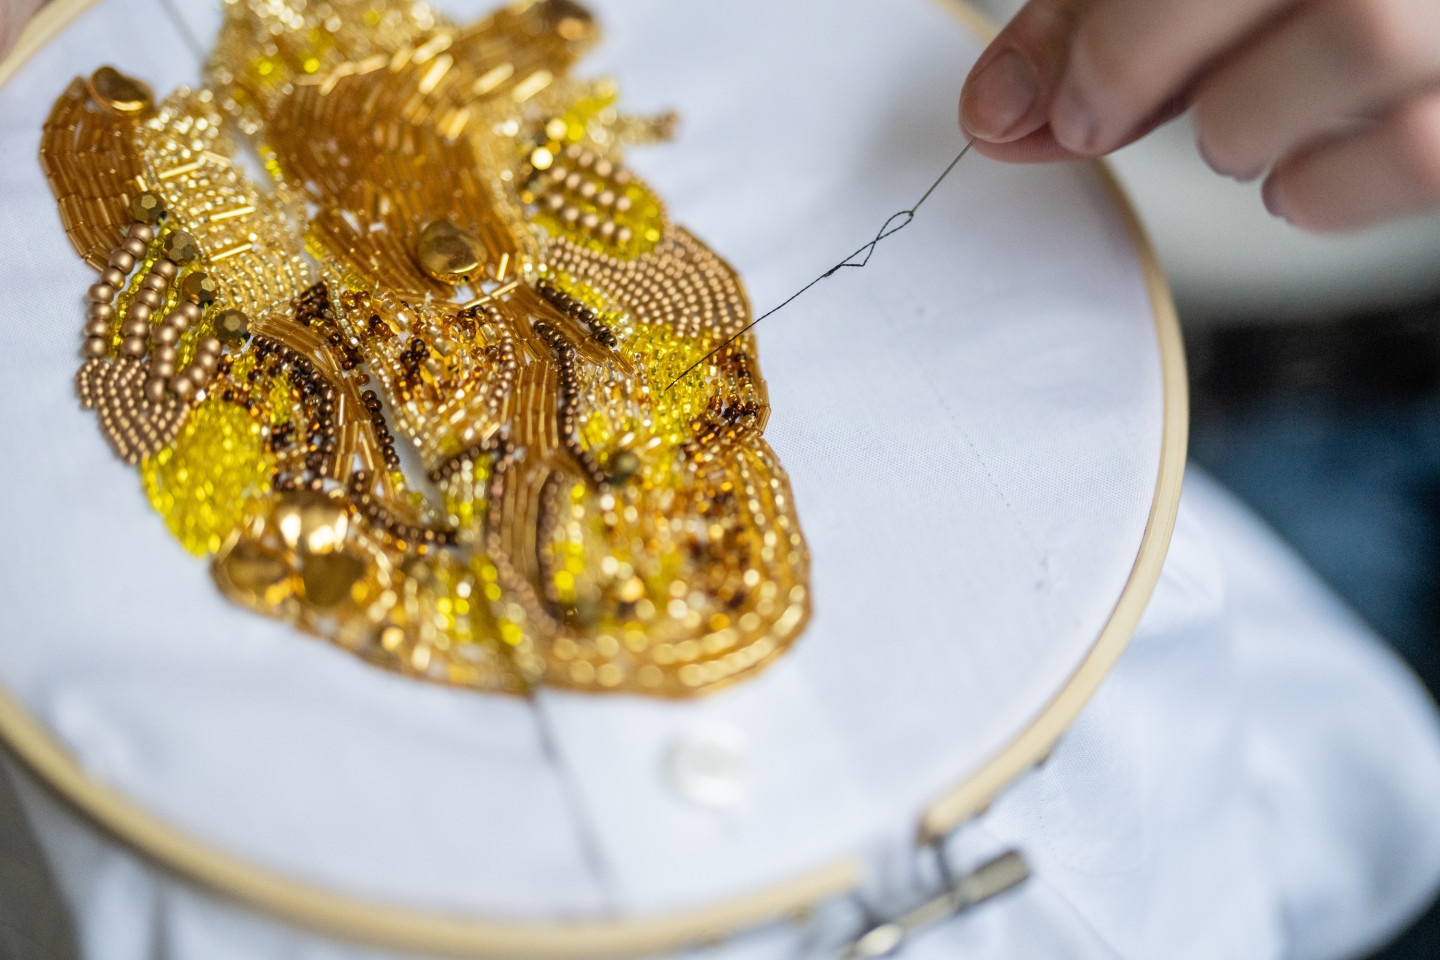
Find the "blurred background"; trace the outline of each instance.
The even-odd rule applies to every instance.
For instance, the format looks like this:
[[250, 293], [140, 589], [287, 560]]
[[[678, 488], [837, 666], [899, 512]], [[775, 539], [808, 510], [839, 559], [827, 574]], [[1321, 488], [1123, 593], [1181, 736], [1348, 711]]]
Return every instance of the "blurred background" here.
[[[1201, 465], [1253, 507], [1409, 662], [1434, 695], [1440, 696], [1440, 214], [1341, 238], [1305, 235], [1266, 214], [1256, 185], [1241, 185], [1214, 175], [1195, 155], [1193, 132], [1183, 118], [1117, 155], [1114, 162], [1151, 232], [1173, 286], [1186, 338], [1192, 401], [1191, 461]], [[1439, 905], [1376, 959], [1393, 960], [1440, 957]]]

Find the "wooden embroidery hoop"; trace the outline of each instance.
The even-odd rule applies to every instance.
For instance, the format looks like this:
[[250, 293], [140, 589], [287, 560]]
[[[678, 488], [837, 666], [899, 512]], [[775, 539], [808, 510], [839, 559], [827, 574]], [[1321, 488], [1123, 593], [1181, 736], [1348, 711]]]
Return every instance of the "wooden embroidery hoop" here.
[[[92, 778], [55, 738], [12, 697], [0, 689], [0, 740], [58, 799], [93, 824], [175, 876], [245, 904], [269, 916], [337, 938], [394, 949], [447, 956], [483, 956], [559, 960], [642, 956], [669, 952], [800, 913], [819, 902], [857, 888], [863, 874], [859, 857], [845, 858], [775, 886], [700, 908], [624, 920], [551, 923], [514, 923], [401, 908], [339, 894], [254, 865], [185, 834], [115, 790]], [[1107, 164], [1097, 160], [1096, 168], [1129, 234], [1145, 278], [1158, 339], [1164, 406], [1159, 467], [1146, 526], [1131, 572], [1105, 626], [1069, 680], [1033, 720], [961, 782], [932, 799], [917, 825], [917, 843], [938, 839], [983, 810], [1022, 773], [1044, 759], [1099, 686], [1124, 649], [1153, 592], [1167, 552], [1178, 511], [1188, 440], [1188, 392], [1181, 334], [1169, 288], [1155, 252], [1135, 212]], [[52, 0], [34, 18], [0, 66], [0, 88], [9, 82], [33, 56], [98, 0]], [[975, 34], [984, 39], [995, 34], [993, 23], [961, 0], [939, 0]]]

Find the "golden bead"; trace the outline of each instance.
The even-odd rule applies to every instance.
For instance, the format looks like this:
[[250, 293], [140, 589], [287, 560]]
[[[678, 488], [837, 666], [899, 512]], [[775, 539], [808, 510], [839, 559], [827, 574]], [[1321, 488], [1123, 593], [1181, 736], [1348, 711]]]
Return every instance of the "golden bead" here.
[[146, 84], [121, 72], [110, 66], [104, 66], [94, 72], [89, 79], [87, 86], [92, 97], [102, 106], [117, 113], [147, 113], [153, 109], [154, 100], [152, 91]]
[[365, 562], [346, 550], [310, 556], [303, 561], [302, 577], [306, 600], [319, 607], [326, 608], [334, 606], [350, 596], [353, 586], [365, 575]]
[[207, 305], [213, 302], [218, 292], [218, 283], [206, 273], [196, 272], [188, 275], [180, 283], [180, 295], [191, 302], [202, 305]]
[[441, 219], [429, 223], [422, 231], [416, 247], [416, 255], [422, 267], [429, 275], [442, 282], [453, 283], [475, 274], [479, 269], [484, 258], [483, 248], [474, 234], [459, 227], [447, 220]]
[[235, 309], [228, 309], [221, 312], [214, 320], [214, 326], [216, 337], [224, 343], [235, 345], [243, 344], [249, 338], [249, 319], [242, 311]]
[[199, 250], [197, 242], [193, 236], [187, 232], [181, 230], [177, 230], [165, 236], [161, 243], [161, 251], [166, 258], [179, 265], [185, 265], [197, 259], [199, 255]]
[[[130, 213], [141, 225], [152, 225], [161, 221], [166, 216], [166, 210], [163, 199], [159, 194], [151, 191], [143, 191], [132, 198], [130, 205]], [[142, 235], [135, 233], [135, 239], [142, 239]]]
[[329, 553], [340, 548], [346, 537], [349, 527], [349, 516], [344, 506], [320, 492], [303, 490], [284, 496], [271, 512], [270, 522], [284, 543], [291, 549], [306, 555], [316, 555]]
[[212, 577], [221, 591], [229, 598], [248, 607], [264, 610], [278, 605], [293, 593], [296, 581], [293, 570], [285, 558], [248, 539], [241, 538], [218, 555], [212, 567]]

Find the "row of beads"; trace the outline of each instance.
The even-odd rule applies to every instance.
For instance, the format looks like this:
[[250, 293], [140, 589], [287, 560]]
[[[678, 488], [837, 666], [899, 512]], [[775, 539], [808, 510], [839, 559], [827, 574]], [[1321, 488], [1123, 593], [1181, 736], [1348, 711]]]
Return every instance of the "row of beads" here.
[[[150, 354], [149, 374], [144, 389], [146, 399], [157, 404], [169, 393], [185, 401], [193, 397], [214, 379], [222, 351], [222, 343], [212, 336], [201, 340], [191, 361], [184, 370], [177, 371], [178, 354], [176, 347], [181, 337], [202, 318], [204, 306], [214, 301], [216, 283], [201, 272], [186, 277], [180, 303], [158, 324], [151, 323], [154, 312], [166, 302], [166, 292], [183, 267], [198, 258], [198, 247], [192, 235], [176, 230], [163, 237], [161, 252], [131, 298], [121, 330], [120, 355], [139, 360]], [[146, 257], [157, 233], [150, 220], [156, 219], [156, 212], [146, 207], [144, 219], [131, 224], [124, 241], [113, 252], [98, 282], [87, 290], [87, 320], [82, 355], [89, 360], [107, 356], [116, 312], [113, 302], [137, 263]], [[147, 193], [137, 198], [136, 205], [155, 196]]]
[[376, 500], [370, 491], [372, 478], [367, 471], [357, 469], [350, 479], [349, 492], [356, 509], [372, 528], [382, 530], [387, 534], [397, 549], [406, 550], [412, 547], [455, 547], [459, 541], [459, 530], [446, 527], [429, 527], [395, 520], [386, 506]]
[[[98, 359], [108, 355], [112, 336], [112, 326], [116, 313], [113, 302], [137, 261], [146, 255], [149, 243], [154, 239], [155, 231], [149, 224], [137, 222], [130, 226], [125, 239], [113, 252], [98, 281], [87, 290], [87, 321], [84, 327], [85, 339], [82, 346], [82, 356], [87, 359]], [[143, 355], [144, 340], [140, 339], [140, 354], [133, 354], [121, 347], [127, 356]]]
[[567, 316], [584, 324], [592, 331], [592, 335], [596, 341], [613, 349], [618, 346], [618, 341], [613, 331], [602, 322], [599, 316], [592, 308], [566, 293], [547, 280], [540, 280], [536, 286], [537, 291], [550, 303]]
[[562, 443], [575, 460], [587, 478], [597, 487], [604, 485], [608, 478], [588, 449], [582, 445], [579, 435], [579, 379], [575, 367], [576, 350], [562, 334], [545, 322], [534, 323], [534, 330], [557, 354], [559, 369], [559, 426]]

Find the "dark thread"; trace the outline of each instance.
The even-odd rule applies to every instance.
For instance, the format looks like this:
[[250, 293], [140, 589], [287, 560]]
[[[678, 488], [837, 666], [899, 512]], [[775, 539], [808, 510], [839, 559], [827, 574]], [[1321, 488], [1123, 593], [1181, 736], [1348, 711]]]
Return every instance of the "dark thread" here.
[[884, 223], [874, 238], [837, 264], [806, 284], [779, 304], [753, 320], [680, 374], [663, 391], [668, 393], [675, 385], [762, 321], [783, 309], [817, 284], [845, 268], [863, 268], [868, 262], [879, 243], [903, 229], [911, 223], [919, 209], [973, 147], [976, 139], [972, 137], [912, 207], [892, 214]]

